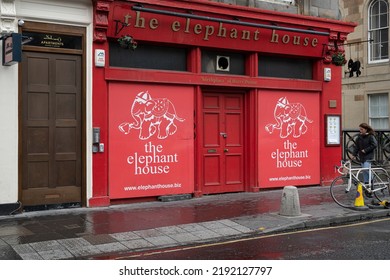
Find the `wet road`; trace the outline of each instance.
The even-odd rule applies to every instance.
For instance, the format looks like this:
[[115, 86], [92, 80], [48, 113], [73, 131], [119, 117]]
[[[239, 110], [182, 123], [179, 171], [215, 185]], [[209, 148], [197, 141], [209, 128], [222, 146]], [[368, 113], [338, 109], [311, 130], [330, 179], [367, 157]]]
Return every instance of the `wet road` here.
[[276, 260], [339, 260], [390, 259], [389, 245], [390, 237], [390, 218], [378, 220], [371, 220], [356, 224], [278, 234], [266, 236], [262, 236], [225, 242], [190, 247], [174, 248], [160, 251], [148, 252], [143, 253], [117, 257], [118, 259], [156, 260], [158, 259], [173, 260], [220, 260], [245, 259], [253, 260], [257, 259]]

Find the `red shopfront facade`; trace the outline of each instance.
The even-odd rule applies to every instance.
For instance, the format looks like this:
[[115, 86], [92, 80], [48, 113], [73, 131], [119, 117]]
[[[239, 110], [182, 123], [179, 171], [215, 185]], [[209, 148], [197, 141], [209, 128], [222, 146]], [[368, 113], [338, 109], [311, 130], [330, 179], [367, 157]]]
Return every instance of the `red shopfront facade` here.
[[[348, 33], [353, 31], [354, 25], [348, 23], [233, 6], [205, 1], [106, 1], [94, 1], [94, 48], [95, 54], [93, 80], [93, 126], [100, 129], [100, 138], [93, 156], [93, 177], [92, 196], [89, 201], [90, 206], [100, 206], [162, 196], [188, 194], [195, 195], [234, 192], [251, 192], [288, 185], [304, 186], [329, 184], [334, 175], [334, 166], [341, 158], [340, 132], [341, 102], [341, 67], [331, 63], [332, 54], [344, 51], [342, 46]], [[118, 43], [127, 35], [137, 42], [137, 48], [125, 48]], [[105, 149], [98, 150], [99, 143], [105, 143]]]

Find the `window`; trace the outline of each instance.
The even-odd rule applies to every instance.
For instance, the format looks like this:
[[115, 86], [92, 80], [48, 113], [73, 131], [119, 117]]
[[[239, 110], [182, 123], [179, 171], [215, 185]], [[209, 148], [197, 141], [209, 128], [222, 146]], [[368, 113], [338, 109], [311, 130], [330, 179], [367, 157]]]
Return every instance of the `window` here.
[[180, 71], [187, 71], [187, 50], [184, 48], [143, 44], [139, 44], [135, 51], [121, 48], [116, 41], [111, 41], [109, 46], [110, 48], [110, 66], [117, 67], [151, 69], [165, 70]]
[[368, 36], [369, 40], [372, 40], [369, 45], [369, 62], [376, 62], [387, 61], [389, 57], [388, 53], [389, 49], [389, 38], [389, 34], [388, 26], [389, 28], [388, 9], [388, 2], [384, 0], [374, 0], [369, 7], [369, 15], [368, 32]]
[[[217, 51], [206, 50], [202, 50], [202, 59], [201, 57], [202, 65], [202, 72], [207, 73], [227, 74], [238, 75], [245, 75], [245, 61], [246, 57], [244, 53], [225, 52]], [[220, 62], [224, 63], [224, 65], [220, 65]]]
[[265, 56], [259, 55], [258, 68], [259, 76], [264, 77], [289, 78], [302, 79], [313, 80], [313, 64], [312, 60], [303, 58], [294, 58], [271, 56]]
[[388, 111], [389, 105], [388, 98], [388, 94], [384, 93], [380, 93], [382, 94], [375, 94], [369, 95], [369, 119], [370, 125], [374, 127], [374, 129], [389, 129], [389, 115]]

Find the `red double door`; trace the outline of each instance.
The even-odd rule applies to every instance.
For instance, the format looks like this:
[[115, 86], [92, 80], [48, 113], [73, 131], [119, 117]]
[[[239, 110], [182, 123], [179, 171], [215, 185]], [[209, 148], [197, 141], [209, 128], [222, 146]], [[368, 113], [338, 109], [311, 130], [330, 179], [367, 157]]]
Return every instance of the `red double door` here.
[[202, 120], [203, 133], [201, 142], [202, 150], [201, 174], [202, 178], [202, 193], [206, 194], [244, 191], [244, 93], [233, 93], [203, 92], [202, 112], [203, 122]]

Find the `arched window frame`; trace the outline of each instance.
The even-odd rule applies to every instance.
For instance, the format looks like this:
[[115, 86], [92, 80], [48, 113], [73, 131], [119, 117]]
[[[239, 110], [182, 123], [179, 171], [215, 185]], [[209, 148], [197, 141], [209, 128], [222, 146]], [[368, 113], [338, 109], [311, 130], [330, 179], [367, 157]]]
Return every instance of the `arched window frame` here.
[[369, 41], [368, 54], [368, 63], [374, 63], [385, 62], [389, 61], [389, 4], [387, 0], [375, 0], [370, 3], [368, 10], [368, 39], [373, 41]]

